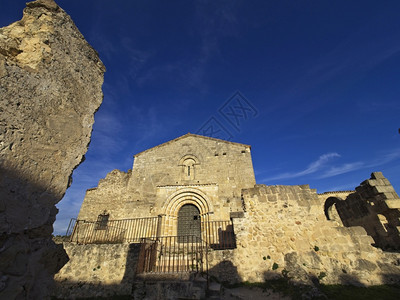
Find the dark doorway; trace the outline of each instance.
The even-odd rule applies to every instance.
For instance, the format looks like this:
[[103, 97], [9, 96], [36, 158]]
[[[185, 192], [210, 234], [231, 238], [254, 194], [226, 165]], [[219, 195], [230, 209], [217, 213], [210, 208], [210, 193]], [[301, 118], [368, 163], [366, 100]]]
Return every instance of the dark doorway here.
[[178, 236], [187, 236], [191, 235], [196, 237], [201, 238], [201, 227], [200, 212], [198, 208], [194, 205], [190, 204], [186, 204], [181, 207], [178, 214]]

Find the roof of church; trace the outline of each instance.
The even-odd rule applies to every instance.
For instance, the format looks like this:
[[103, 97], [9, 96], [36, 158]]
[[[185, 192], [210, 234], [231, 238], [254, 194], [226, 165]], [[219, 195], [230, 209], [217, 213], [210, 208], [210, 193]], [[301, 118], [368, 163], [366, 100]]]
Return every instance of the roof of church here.
[[189, 133], [186, 134], [172, 140], [166, 142], [156, 146], [143, 151], [136, 154], [133, 156], [136, 157], [150, 150], [164, 146], [171, 143], [190, 136], [195, 137], [201, 138], [214, 141], [222, 142], [230, 144], [239, 145], [250, 148], [252, 147], [249, 145], [224, 140], [211, 137], [205, 136]]

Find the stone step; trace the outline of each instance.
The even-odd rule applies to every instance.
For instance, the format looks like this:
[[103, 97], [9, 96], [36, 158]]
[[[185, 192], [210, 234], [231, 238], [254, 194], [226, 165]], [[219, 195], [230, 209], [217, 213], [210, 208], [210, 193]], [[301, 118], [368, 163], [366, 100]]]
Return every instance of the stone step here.
[[208, 288], [207, 295], [207, 299], [216, 299], [214, 300], [220, 299], [221, 290], [221, 286], [219, 283], [215, 282], [210, 282]]

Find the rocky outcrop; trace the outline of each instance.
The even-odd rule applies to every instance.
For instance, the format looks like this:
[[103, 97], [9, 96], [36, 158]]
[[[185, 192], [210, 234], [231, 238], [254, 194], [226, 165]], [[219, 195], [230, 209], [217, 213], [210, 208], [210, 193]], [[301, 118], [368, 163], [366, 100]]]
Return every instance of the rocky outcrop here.
[[101, 88], [105, 69], [96, 52], [85, 40], [68, 15], [53, 0], [40, 0], [27, 3], [22, 20], [0, 29], [0, 273], [0, 299], [24, 298], [33, 299], [42, 299], [47, 297], [53, 276], [68, 259], [61, 246], [56, 246], [51, 239], [52, 227], [57, 211], [55, 205], [63, 196], [71, 181], [72, 171], [82, 162], [90, 140], [95, 113], [102, 101], [102, 93]]

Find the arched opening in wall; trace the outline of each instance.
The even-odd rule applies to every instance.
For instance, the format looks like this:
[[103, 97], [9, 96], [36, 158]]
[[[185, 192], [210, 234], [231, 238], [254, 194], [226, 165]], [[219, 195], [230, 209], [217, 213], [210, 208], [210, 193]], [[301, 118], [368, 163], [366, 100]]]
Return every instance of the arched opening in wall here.
[[196, 169], [199, 164], [198, 158], [193, 155], [185, 155], [180, 159], [179, 166], [181, 166], [181, 179], [185, 181], [190, 180], [195, 180], [197, 170]]
[[330, 197], [326, 199], [324, 206], [324, 212], [327, 219], [328, 220], [332, 221], [334, 220], [339, 221], [340, 219], [340, 217], [336, 209], [336, 204], [341, 201], [343, 201], [339, 198], [335, 197]]
[[[201, 228], [200, 211], [195, 205], [191, 204], [184, 204], [180, 209], [178, 213], [178, 224], [177, 233], [179, 237], [192, 235], [196, 237], [201, 238]], [[180, 240], [185, 240], [181, 238]]]

